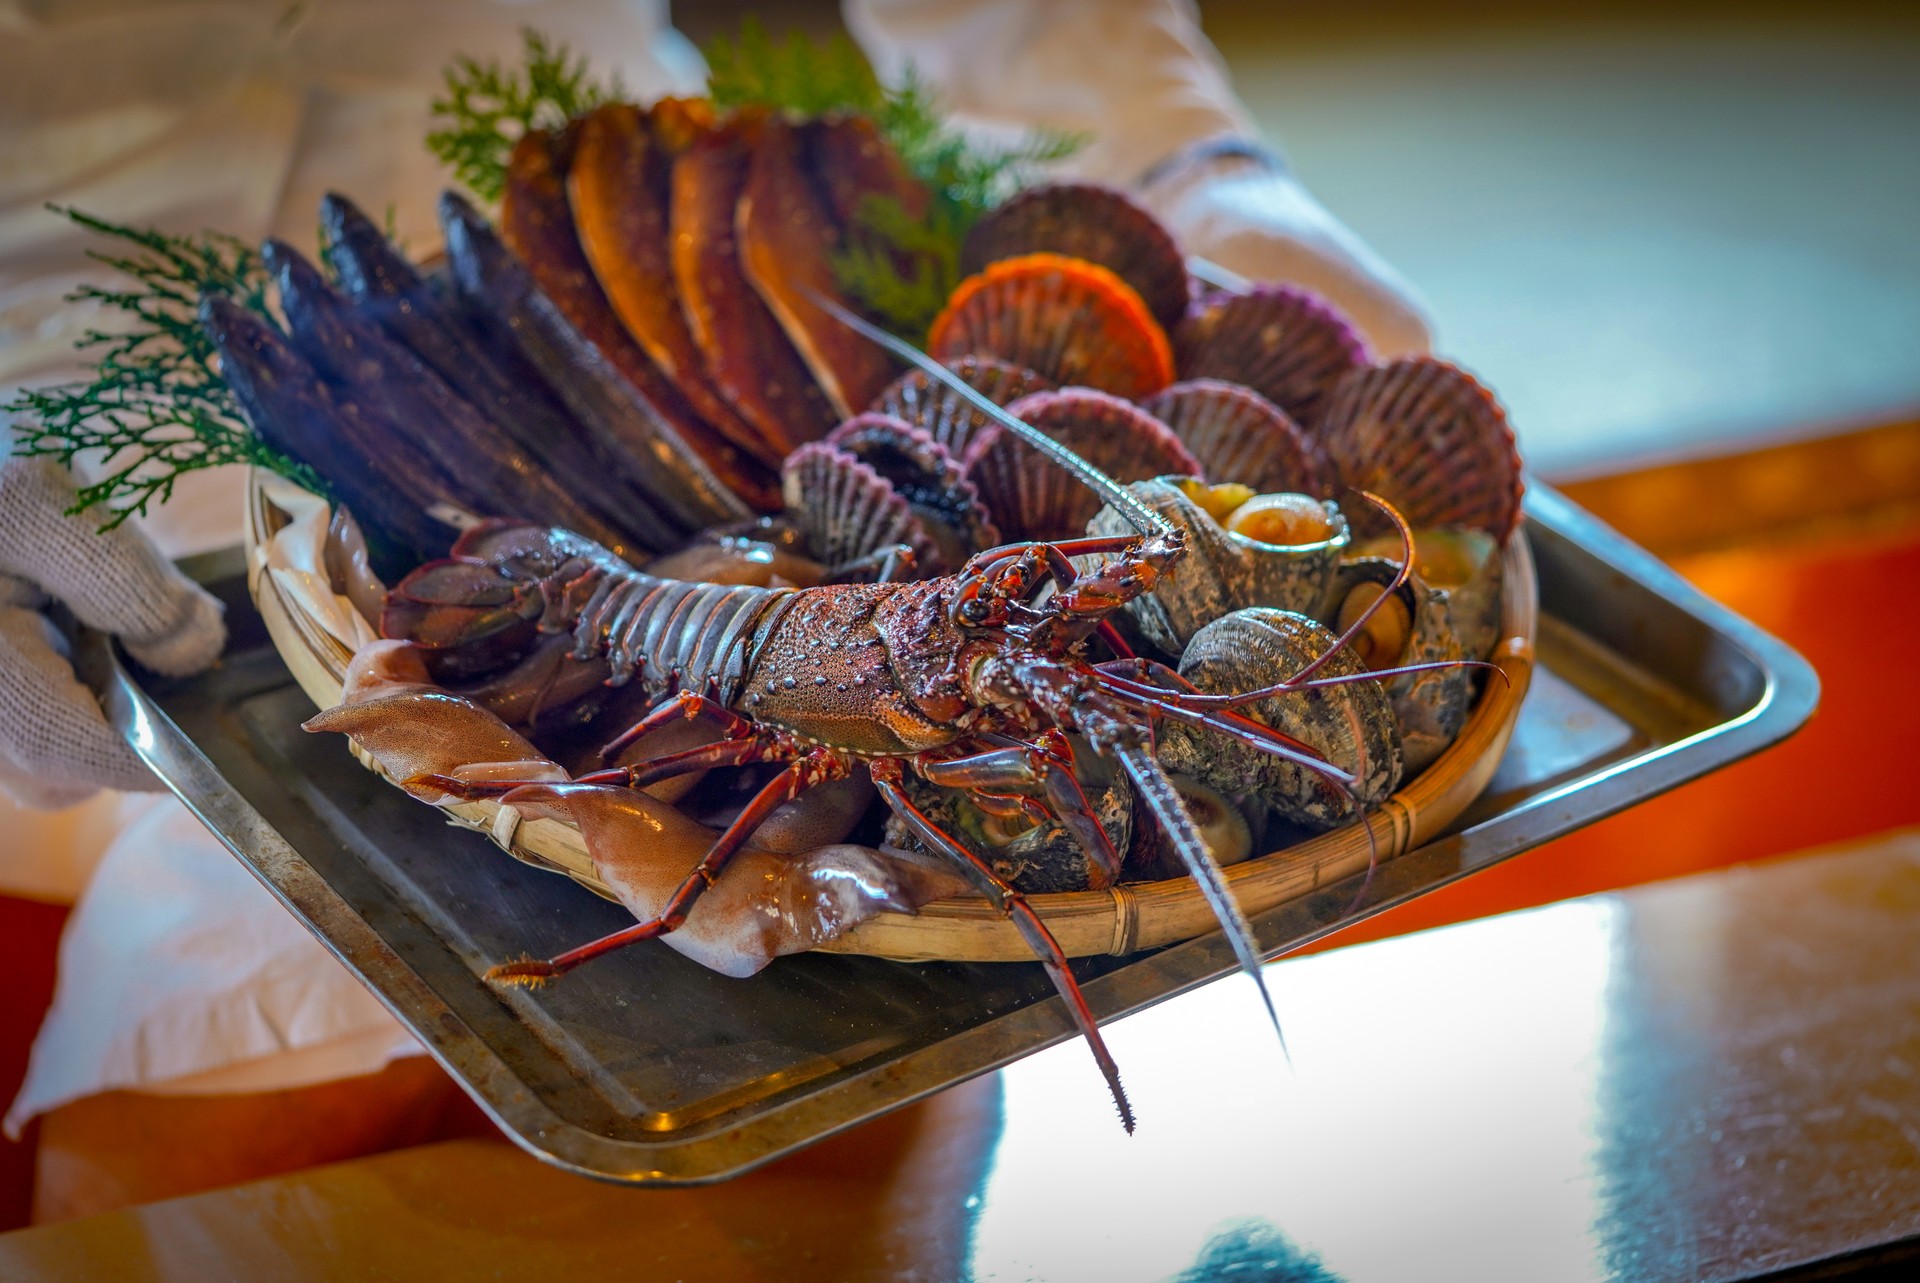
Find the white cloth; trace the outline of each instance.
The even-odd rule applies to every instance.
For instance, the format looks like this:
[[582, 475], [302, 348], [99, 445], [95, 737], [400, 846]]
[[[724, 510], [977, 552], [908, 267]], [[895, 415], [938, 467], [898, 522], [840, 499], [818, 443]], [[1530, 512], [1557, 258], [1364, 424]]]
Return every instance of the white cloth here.
[[9, 1136], [40, 1112], [83, 1096], [114, 1089], [181, 1092], [279, 1089], [374, 1071], [397, 1055], [418, 1053], [418, 1044], [231, 855], [176, 801], [154, 797], [111, 847], [62, 938], [54, 1007], [36, 1042], [25, 1081], [5, 1120]]
[[73, 676], [63, 638], [42, 611], [51, 602], [65, 603], [83, 624], [117, 634], [134, 658], [157, 672], [177, 677], [205, 669], [219, 654], [226, 638], [218, 602], [178, 572], [140, 532], [125, 526], [98, 533], [104, 513], [70, 513], [76, 497], [67, 472], [46, 459], [9, 458], [0, 463], [0, 791], [32, 805], [56, 807], [78, 802], [99, 788], [152, 789], [157, 784], [122, 738], [109, 728], [94, 697]]
[[1276, 281], [1304, 286], [1331, 300], [1363, 332], [1376, 356], [1382, 359], [1427, 353], [1431, 343], [1431, 325], [1413, 287], [1323, 206], [1284, 166], [1244, 157], [1228, 157], [1174, 168], [1138, 192], [1146, 205], [1174, 231], [1184, 249], [1252, 281]]

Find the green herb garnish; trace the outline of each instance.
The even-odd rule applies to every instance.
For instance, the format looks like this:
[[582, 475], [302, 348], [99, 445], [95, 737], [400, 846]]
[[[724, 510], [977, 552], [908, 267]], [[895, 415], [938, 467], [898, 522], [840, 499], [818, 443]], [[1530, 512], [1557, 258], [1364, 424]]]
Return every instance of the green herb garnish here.
[[430, 105], [434, 118], [445, 123], [426, 137], [431, 152], [451, 167], [459, 181], [487, 201], [497, 201], [504, 189], [508, 158], [516, 141], [530, 130], [559, 128], [603, 103], [623, 96], [617, 77], [602, 86], [589, 78], [586, 59], [530, 28], [523, 28], [524, 64], [518, 71], [504, 68], [497, 62], [461, 57], [444, 73], [445, 92]]
[[809, 118], [834, 112], [876, 113], [885, 100], [885, 91], [860, 49], [844, 33], [817, 43], [796, 30], [780, 42], [774, 41], [756, 17], [745, 18], [738, 38], [714, 37], [702, 51], [709, 66], [708, 93], [717, 108], [764, 105]]
[[179, 237], [117, 224], [70, 209], [53, 208], [81, 226], [135, 246], [126, 256], [89, 250], [89, 256], [130, 278], [125, 288], [80, 287], [68, 300], [98, 303], [124, 315], [130, 323], [121, 331], [88, 330], [75, 347], [95, 354], [93, 375], [86, 379], [22, 392], [0, 409], [17, 417], [14, 451], [20, 455], [49, 455], [70, 466], [79, 455], [97, 453], [108, 470], [98, 481], [80, 488], [75, 513], [98, 503], [109, 510], [103, 532], [171, 497], [176, 479], [191, 471], [240, 462], [262, 466], [323, 495], [327, 490], [313, 471], [268, 446], [252, 433], [234, 397], [218, 373], [216, 350], [196, 318], [202, 296], [221, 293], [271, 320], [265, 270], [257, 254], [235, 238], [219, 234]]
[[882, 325], [903, 337], [919, 341], [960, 280], [960, 246], [975, 221], [1018, 186], [1035, 167], [1070, 156], [1085, 140], [1078, 135], [1039, 131], [1011, 149], [987, 149], [974, 144], [948, 123], [929, 90], [910, 69], [899, 87], [883, 86], [860, 50], [843, 34], [818, 43], [795, 31], [777, 43], [750, 17], [737, 40], [714, 39], [704, 51], [710, 68], [709, 91], [717, 107], [764, 106], [805, 117], [845, 111], [869, 116], [909, 170], [933, 195], [926, 218], [916, 219], [889, 196], [868, 197], [833, 264], [841, 288]]

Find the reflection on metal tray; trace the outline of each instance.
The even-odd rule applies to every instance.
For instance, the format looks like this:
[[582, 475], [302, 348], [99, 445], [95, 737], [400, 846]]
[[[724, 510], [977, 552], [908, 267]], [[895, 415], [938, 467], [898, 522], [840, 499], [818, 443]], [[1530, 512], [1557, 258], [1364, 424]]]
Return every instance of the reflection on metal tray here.
[[[918, 964], [816, 954], [782, 959], [750, 981], [721, 978], [654, 942], [630, 948], [541, 991], [501, 990], [478, 979], [487, 964], [528, 952], [540, 957], [622, 925], [624, 912], [565, 880], [510, 861], [360, 768], [332, 737], [306, 736], [297, 726], [312, 710], [271, 647], [245, 593], [237, 560], [200, 568], [227, 600], [234, 634], [223, 666], [177, 683], [129, 674], [96, 638], [83, 651], [110, 717], [153, 768], [259, 877], [407, 1024], [510, 1134], [540, 1157], [586, 1173], [628, 1181], [689, 1182], [720, 1178], [1070, 1036], [1071, 1026], [1037, 964]], [[1704, 597], [1551, 491], [1535, 488], [1526, 504], [1542, 593], [1537, 675], [1506, 757], [1490, 788], [1447, 836], [1384, 866], [1362, 892], [1359, 878], [1272, 910], [1253, 923], [1270, 954], [1297, 947], [1345, 922], [1425, 892], [1765, 747], [1795, 730], [1811, 712], [1819, 689], [1811, 669], [1790, 650]], [[1149, 1005], [1231, 970], [1234, 959], [1218, 933], [1153, 953], [1077, 964], [1089, 1000], [1103, 1019]]]

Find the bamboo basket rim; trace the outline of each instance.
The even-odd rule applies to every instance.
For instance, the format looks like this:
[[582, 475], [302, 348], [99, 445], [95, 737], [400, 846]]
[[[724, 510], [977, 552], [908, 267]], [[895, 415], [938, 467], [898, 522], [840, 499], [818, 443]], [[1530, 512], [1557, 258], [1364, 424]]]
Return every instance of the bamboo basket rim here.
[[[1365, 830], [1353, 823], [1227, 867], [1224, 874], [1244, 912], [1251, 916], [1362, 871], [1375, 856], [1383, 863], [1420, 846], [1451, 824], [1488, 785], [1511, 737], [1532, 676], [1538, 609], [1537, 585], [1531, 548], [1521, 528], [1504, 548], [1500, 639], [1490, 660], [1506, 679], [1487, 681], [1456, 740], [1423, 772], [1368, 814]], [[1047, 893], [1027, 897], [1068, 956], [1121, 955], [1190, 939], [1218, 928], [1214, 914], [1191, 877], [1158, 882], [1128, 883], [1097, 891]], [[912, 915], [883, 913], [821, 946], [819, 950], [909, 961], [1032, 961], [1031, 949], [1018, 930], [983, 898], [967, 894], [931, 902]], [[288, 518], [269, 498], [263, 473], [249, 470], [245, 534], [248, 588], [279, 654], [305, 693], [322, 709], [338, 704], [350, 652], [265, 573], [268, 544]], [[484, 834], [512, 858], [570, 878], [605, 898], [615, 898], [595, 871], [577, 828], [559, 821], [523, 818], [514, 808], [489, 800], [443, 807], [452, 822]], [[373, 760], [354, 746], [356, 760], [398, 787]]]

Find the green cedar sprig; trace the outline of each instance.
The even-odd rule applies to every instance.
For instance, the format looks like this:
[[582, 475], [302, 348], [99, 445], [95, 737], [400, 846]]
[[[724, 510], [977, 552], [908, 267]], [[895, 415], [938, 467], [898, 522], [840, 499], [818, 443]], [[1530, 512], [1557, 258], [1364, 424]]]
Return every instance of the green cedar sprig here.
[[817, 43], [796, 30], [777, 43], [755, 16], [745, 18], [738, 38], [715, 37], [702, 49], [709, 68], [708, 92], [717, 109], [754, 105], [770, 106], [798, 116], [811, 117], [837, 112], [878, 113], [886, 93], [860, 49], [843, 33]]
[[51, 207], [81, 226], [134, 247], [124, 255], [90, 250], [89, 256], [129, 278], [121, 288], [82, 286], [68, 300], [99, 304], [127, 319], [124, 329], [87, 331], [75, 346], [93, 357], [91, 376], [59, 385], [23, 390], [0, 409], [15, 417], [15, 453], [51, 456], [70, 466], [81, 455], [98, 457], [106, 471], [97, 481], [79, 488], [75, 513], [98, 504], [108, 511], [104, 531], [169, 499], [180, 475], [236, 462], [262, 466], [324, 495], [326, 488], [312, 470], [269, 447], [252, 433], [231, 391], [219, 375], [216, 349], [197, 321], [198, 302], [207, 294], [222, 294], [271, 320], [266, 273], [258, 255], [236, 238], [214, 233], [185, 238], [119, 224], [70, 209]]
[[507, 163], [514, 143], [529, 130], [558, 128], [604, 102], [623, 96], [617, 77], [601, 85], [590, 78], [586, 60], [531, 28], [523, 28], [524, 62], [519, 69], [504, 68], [499, 62], [460, 57], [444, 73], [445, 92], [431, 103], [431, 112], [441, 126], [428, 134], [427, 143], [434, 155], [450, 166], [459, 182], [488, 201], [497, 201], [504, 189]]

